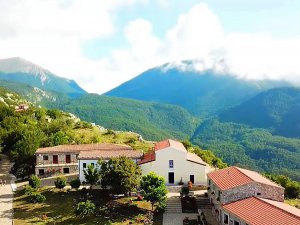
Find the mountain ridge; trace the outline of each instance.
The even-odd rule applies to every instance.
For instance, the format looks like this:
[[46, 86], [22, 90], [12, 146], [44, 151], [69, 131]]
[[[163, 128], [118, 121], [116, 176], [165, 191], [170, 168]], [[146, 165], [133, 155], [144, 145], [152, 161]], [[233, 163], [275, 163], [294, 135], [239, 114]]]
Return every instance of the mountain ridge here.
[[18, 82], [29, 85], [44, 89], [50, 91], [61, 92], [67, 94], [72, 97], [73, 96], [77, 96], [87, 92], [79, 86], [74, 80], [68, 79], [58, 76], [50, 71], [39, 66], [31, 62], [26, 60], [19, 57], [12, 57], [14, 58], [0, 59], [0, 79]]
[[103, 94], [110, 96], [129, 98], [145, 101], [154, 101], [164, 103], [179, 105], [185, 108], [195, 116], [204, 115], [219, 112], [217, 111], [237, 105], [261, 92], [275, 87], [286, 86], [291, 86], [291, 84], [285, 81], [267, 80], [244, 80], [236, 77], [231, 74], [225, 74], [217, 73], [212, 70], [206, 70], [199, 72], [189, 67], [188, 61], [184, 61], [183, 64], [186, 63], [187, 70], [179, 68], [173, 67], [169, 64], [165, 64], [161, 66], [155, 67], [144, 72], [132, 79], [109, 91]]

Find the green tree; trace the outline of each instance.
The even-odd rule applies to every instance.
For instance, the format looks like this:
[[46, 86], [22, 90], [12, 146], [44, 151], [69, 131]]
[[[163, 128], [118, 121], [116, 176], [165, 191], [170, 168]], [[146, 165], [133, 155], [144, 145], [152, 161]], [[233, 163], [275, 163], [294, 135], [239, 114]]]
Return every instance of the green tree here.
[[288, 183], [285, 189], [285, 197], [292, 199], [299, 198], [300, 196], [300, 187], [299, 183], [295, 181], [292, 181]]
[[141, 182], [141, 189], [144, 195], [144, 199], [151, 202], [152, 207], [152, 211], [156, 203], [164, 205], [166, 201], [167, 195], [168, 192], [166, 187], [164, 178], [160, 176], [159, 176], [153, 172], [150, 172], [149, 174], [142, 177]]
[[90, 189], [92, 189], [93, 185], [94, 185], [99, 181], [100, 177], [100, 171], [97, 167], [92, 164], [90, 164], [87, 169], [83, 170], [85, 178], [85, 179], [90, 185]]
[[141, 174], [141, 170], [139, 166], [131, 159], [126, 157], [120, 157], [118, 158], [113, 158], [108, 161], [109, 162], [101, 161], [99, 162], [101, 166], [101, 173], [102, 179], [101, 181], [104, 186], [109, 185], [112, 187], [112, 191], [115, 193], [123, 193], [125, 194], [132, 191], [136, 189], [140, 182]]

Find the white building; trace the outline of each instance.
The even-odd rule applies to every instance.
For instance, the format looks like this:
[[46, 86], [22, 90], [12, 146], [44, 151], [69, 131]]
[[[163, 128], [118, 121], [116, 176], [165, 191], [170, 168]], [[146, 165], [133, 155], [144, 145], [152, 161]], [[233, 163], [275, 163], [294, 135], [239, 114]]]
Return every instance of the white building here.
[[207, 181], [206, 175], [209, 171], [210, 167], [199, 157], [196, 155], [187, 151], [182, 143], [172, 140], [165, 140], [155, 144], [154, 151], [143, 155], [142, 159], [138, 162], [142, 170], [143, 174], [147, 174], [152, 171], [161, 176], [165, 178], [167, 185], [177, 185], [182, 180], [186, 185], [190, 181], [195, 184], [199, 184], [206, 185]]
[[98, 150], [90, 151], [81, 151], [78, 156], [78, 161], [79, 169], [78, 167], [79, 173], [79, 178], [81, 182], [85, 182], [84, 172], [83, 171], [89, 166], [87, 165], [93, 164], [97, 167], [99, 168], [99, 164], [97, 162], [100, 160], [105, 160], [107, 161], [112, 158], [124, 156], [130, 158], [136, 162], [141, 158], [142, 154], [142, 153], [139, 152], [134, 150], [129, 146], [125, 145], [114, 145], [118, 147], [116, 148], [110, 148]]

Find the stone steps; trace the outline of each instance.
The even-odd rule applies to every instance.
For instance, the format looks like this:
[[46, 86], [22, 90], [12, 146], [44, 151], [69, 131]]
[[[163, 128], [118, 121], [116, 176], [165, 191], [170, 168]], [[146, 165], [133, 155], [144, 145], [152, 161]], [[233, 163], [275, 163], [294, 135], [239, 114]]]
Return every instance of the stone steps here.
[[198, 208], [203, 209], [210, 209], [212, 208], [209, 198], [201, 197], [199, 198], [196, 199], [196, 200]]
[[165, 212], [170, 213], [182, 213], [182, 210], [181, 201], [179, 197], [172, 197], [167, 200], [167, 205], [165, 211]]

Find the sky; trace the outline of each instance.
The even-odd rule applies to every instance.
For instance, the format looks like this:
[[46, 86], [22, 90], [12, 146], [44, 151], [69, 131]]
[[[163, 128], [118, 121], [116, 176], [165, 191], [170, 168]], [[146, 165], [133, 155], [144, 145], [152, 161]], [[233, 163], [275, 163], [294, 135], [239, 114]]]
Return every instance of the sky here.
[[197, 68], [199, 71], [212, 68], [221, 68], [215, 65], [222, 65], [221, 72], [225, 71], [245, 79], [283, 79], [300, 82], [300, 0], [211, 0], [202, 1], [190, 0], [58, 0], [0, 0], [0, 58], [21, 57], [43, 67], [60, 76], [76, 80], [87, 92], [98, 93], [103, 93], [138, 75], [148, 69], [169, 62], [178, 63], [182, 60], [190, 60], [201, 61], [203, 65]]

